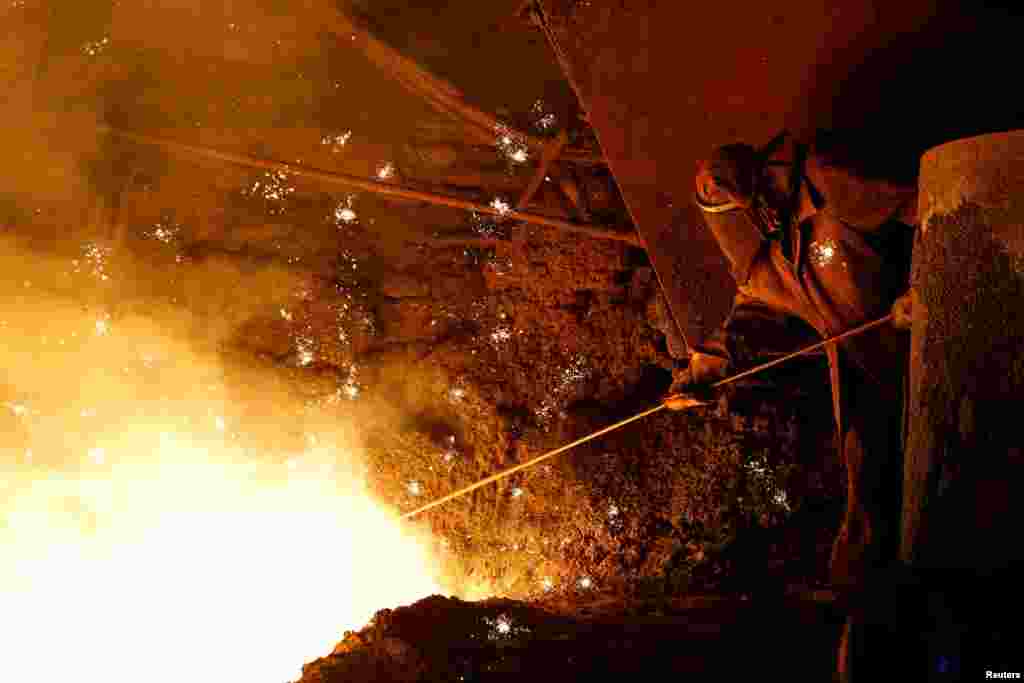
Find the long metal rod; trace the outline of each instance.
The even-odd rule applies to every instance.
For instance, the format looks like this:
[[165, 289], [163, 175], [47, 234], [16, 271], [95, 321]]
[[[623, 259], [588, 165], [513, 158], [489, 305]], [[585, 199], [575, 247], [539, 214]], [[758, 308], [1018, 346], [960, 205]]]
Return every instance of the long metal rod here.
[[[401, 519], [407, 519], [494, 482], [531, 467], [537, 464], [594, 439], [667, 408], [667, 403], [663, 403], [606, 427], [530, 460], [495, 474], [402, 515]], [[893, 319], [893, 314], [884, 317], [834, 336], [774, 360], [729, 377], [713, 384], [714, 388], [720, 387], [778, 365], [794, 358], [805, 355], [825, 346], [862, 333], [885, 324]]]
[[359, 176], [321, 170], [298, 164], [258, 158], [196, 145], [187, 144], [164, 138], [125, 130], [103, 124], [96, 126], [100, 131], [141, 144], [156, 146], [181, 154], [252, 168], [283, 172], [320, 181], [324, 183], [372, 192], [380, 195], [420, 201], [558, 229], [595, 238], [619, 241], [638, 246], [639, 240], [634, 231], [622, 232], [567, 221], [518, 210], [498, 209], [492, 206], [449, 195], [412, 189], [390, 183], [371, 180]]
[[664, 403], [659, 405], [590, 434], [542, 455], [486, 478], [471, 485], [440, 498], [411, 512], [403, 514], [401, 518], [406, 519], [426, 511], [465, 494], [535, 465], [559, 454], [626, 425], [667, 408]]
[[712, 388], [718, 388], [783, 363], [794, 358], [805, 355], [831, 344], [836, 343], [850, 337], [860, 334], [889, 322], [893, 319], [893, 314], [891, 313], [881, 318], [852, 329], [771, 361], [739, 373], [713, 384]]

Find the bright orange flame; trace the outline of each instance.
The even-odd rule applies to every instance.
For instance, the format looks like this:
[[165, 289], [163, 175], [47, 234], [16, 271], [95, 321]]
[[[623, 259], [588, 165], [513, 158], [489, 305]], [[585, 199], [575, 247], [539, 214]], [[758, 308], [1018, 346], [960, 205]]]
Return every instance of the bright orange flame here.
[[[367, 495], [354, 448], [333, 435], [290, 457], [245, 449], [231, 431], [244, 429], [209, 379], [217, 370], [145, 325], [114, 321], [102, 335], [95, 335], [95, 320], [60, 307], [47, 310], [44, 331], [68, 342], [43, 352], [36, 317], [8, 312], [0, 359], [10, 371], [1, 390], [30, 396], [17, 412], [0, 399], [0, 408], [31, 432], [32, 453], [18, 453], [20, 464], [0, 460], [0, 681], [27, 683], [185, 683], [282, 683], [298, 679], [302, 664], [327, 654], [346, 629], [361, 629], [378, 609], [406, 604], [439, 591], [427, 547]], [[260, 432], [281, 433], [294, 426], [294, 414], [273, 400], [266, 415], [289, 414], [292, 419], [255, 420]], [[77, 418], [104, 423], [95, 433], [76, 432]], [[65, 415], [47, 423], [45, 402], [65, 407]], [[163, 382], [153, 381], [159, 359], [167, 361]], [[12, 446], [8, 435], [0, 435], [0, 448]]]
[[[5, 653], [0, 660], [0, 680], [49, 683], [68, 680], [165, 683], [226, 681], [280, 683], [298, 678], [300, 665], [328, 653], [345, 629], [362, 627], [378, 608], [408, 603], [438, 591], [425, 568], [431, 566], [425, 549], [403, 532], [398, 523], [353, 487], [341, 491], [330, 478], [309, 475], [274, 481], [256, 466], [212, 460], [206, 447], [175, 437], [163, 439], [150, 463], [114, 466], [106, 473], [32, 481], [9, 502], [8, 528], [2, 533], [0, 637]], [[121, 449], [141, 445], [141, 438], [121, 441]], [[107, 445], [107, 457], [117, 457], [117, 445]]]

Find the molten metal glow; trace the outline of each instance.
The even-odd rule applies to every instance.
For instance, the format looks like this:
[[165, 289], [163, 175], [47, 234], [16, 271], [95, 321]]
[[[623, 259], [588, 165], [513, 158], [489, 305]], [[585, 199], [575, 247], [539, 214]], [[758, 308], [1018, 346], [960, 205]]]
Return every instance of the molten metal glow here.
[[[26, 403], [0, 404], [18, 434], [0, 433], [0, 682], [49, 683], [69, 681], [173, 683], [281, 683], [298, 679], [302, 664], [329, 653], [347, 629], [361, 629], [378, 609], [406, 604], [438, 591], [427, 547], [367, 495], [356, 450], [335, 434], [308, 439], [291, 454], [251, 447], [253, 433], [285, 435], [294, 414], [278, 403], [248, 421], [209, 374], [218, 370], [157, 335], [129, 333], [130, 323], [112, 324], [107, 335], [80, 334], [78, 347], [40, 353], [31, 320], [14, 320], [0, 340], [0, 358], [12, 371], [0, 390], [26, 396]], [[95, 316], [71, 320], [50, 313], [51, 329], [67, 323], [84, 331], [95, 325]], [[160, 361], [147, 365], [131, 356], [142, 348]]]
[[[429, 578], [426, 553], [400, 530], [398, 523], [357, 491], [341, 491], [328, 477], [280, 478], [245, 463], [241, 453], [222, 461], [212, 459], [207, 445], [170, 434], [156, 445], [151, 462], [119, 465], [78, 477], [42, 478], [29, 483], [9, 501], [2, 567], [0, 634], [6, 653], [0, 662], [0, 680], [48, 683], [68, 680], [167, 683], [235, 680], [250, 683], [280, 683], [298, 678], [302, 664], [328, 653], [346, 629], [361, 628], [378, 608], [408, 603], [438, 590]], [[143, 433], [119, 443], [122, 452], [146, 447]]]

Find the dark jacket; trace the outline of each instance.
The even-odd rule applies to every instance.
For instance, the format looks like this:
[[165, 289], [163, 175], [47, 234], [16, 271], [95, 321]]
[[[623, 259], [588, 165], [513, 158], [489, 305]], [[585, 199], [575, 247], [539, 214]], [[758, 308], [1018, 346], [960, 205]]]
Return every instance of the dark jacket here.
[[[801, 320], [824, 339], [886, 315], [908, 285], [912, 231], [916, 206], [916, 189], [863, 178], [790, 141], [771, 157], [764, 174], [774, 197], [786, 197], [777, 231], [767, 232], [751, 211], [705, 212], [705, 218], [730, 264], [738, 289], [732, 312], [722, 329], [694, 349], [691, 359], [691, 375], [698, 384], [712, 382], [757, 361], [743, 352], [750, 347], [750, 329], [781, 350], [797, 350], [806, 340], [794, 338], [789, 345], [784, 339], [787, 319]], [[862, 545], [870, 542], [873, 512], [864, 510], [865, 462], [872, 450], [887, 452], [875, 459], [892, 460], [888, 431], [870, 428], [859, 413], [853, 421], [865, 427], [851, 431], [848, 410], [864, 413], [867, 405], [878, 403], [890, 418], [902, 408], [901, 392], [909, 347], [909, 334], [884, 325], [862, 335], [827, 347], [835, 419], [850, 480], [847, 517], [833, 559], [833, 571], [842, 582], [859, 573], [842, 558], [847, 540]]]

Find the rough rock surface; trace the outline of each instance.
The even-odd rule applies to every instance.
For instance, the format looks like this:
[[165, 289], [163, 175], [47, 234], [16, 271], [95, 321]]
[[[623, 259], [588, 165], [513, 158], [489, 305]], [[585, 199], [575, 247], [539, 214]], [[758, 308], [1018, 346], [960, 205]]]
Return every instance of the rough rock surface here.
[[[765, 670], [786, 672], [787, 681], [829, 681], [831, 664], [829, 643], [837, 634], [837, 619], [827, 607], [810, 602], [779, 602], [764, 606], [732, 600], [691, 600], [689, 604], [651, 606], [636, 604], [630, 612], [607, 613], [599, 604], [577, 603], [571, 617], [545, 606], [505, 600], [491, 600], [474, 603], [434, 596], [407, 607], [379, 611], [367, 629], [348, 633], [331, 654], [306, 665], [299, 683], [336, 683], [390, 681], [494, 681], [531, 676], [543, 680], [638, 676], [643, 680], [672, 675], [686, 675], [689, 680], [738, 680], [761, 675]], [[800, 642], [800, 656], [789, 655], [794, 640]]]

